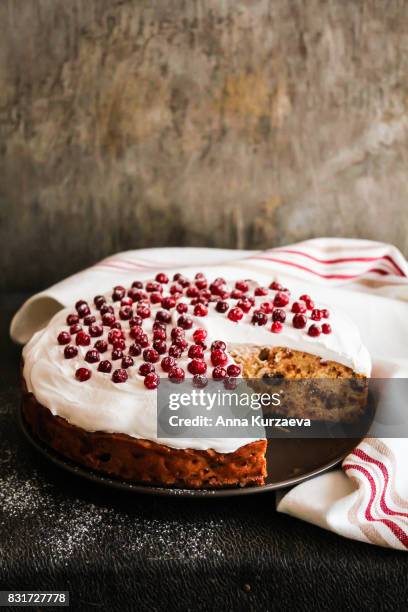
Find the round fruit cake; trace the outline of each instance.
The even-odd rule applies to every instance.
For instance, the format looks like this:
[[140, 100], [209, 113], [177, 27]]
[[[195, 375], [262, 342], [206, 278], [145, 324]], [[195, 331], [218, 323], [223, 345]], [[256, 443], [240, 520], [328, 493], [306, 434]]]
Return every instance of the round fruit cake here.
[[[134, 281], [130, 287], [116, 286], [109, 295], [97, 295], [92, 301], [78, 300], [74, 307], [59, 311], [44, 329], [36, 333], [23, 350], [23, 414], [33, 433], [49, 446], [75, 462], [106, 474], [144, 483], [193, 488], [263, 485], [266, 477], [266, 439], [219, 438], [215, 439], [157, 438], [157, 387], [166, 376], [174, 385], [188, 378], [194, 386], [204, 388], [209, 378], [221, 381], [229, 389], [237, 377], [263, 380], [271, 378], [300, 379], [348, 379], [361, 385], [370, 374], [370, 358], [354, 323], [343, 314], [315, 303], [309, 295], [291, 296], [290, 291], [275, 280], [266, 288], [251, 280], [229, 282], [219, 277], [211, 282], [200, 272], [191, 280], [178, 273], [170, 280], [163, 272], [152, 281]], [[333, 421], [351, 422], [361, 416], [366, 406], [362, 393], [345, 402], [289, 402], [279, 409], [283, 415]]]

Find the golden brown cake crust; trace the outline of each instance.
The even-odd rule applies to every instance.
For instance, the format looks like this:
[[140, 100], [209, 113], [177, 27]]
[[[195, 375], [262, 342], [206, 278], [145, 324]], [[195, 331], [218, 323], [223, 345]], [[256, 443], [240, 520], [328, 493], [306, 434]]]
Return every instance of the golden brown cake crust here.
[[238, 486], [263, 485], [266, 475], [266, 439], [252, 442], [231, 453], [219, 453], [213, 450], [177, 449], [146, 440], [133, 438], [124, 434], [97, 432], [88, 432], [53, 414], [36, 400], [33, 394], [25, 392], [23, 396], [22, 407], [24, 417], [34, 435], [62, 455], [84, 466], [108, 475], [131, 481], [166, 486], [193, 488], [216, 488]]

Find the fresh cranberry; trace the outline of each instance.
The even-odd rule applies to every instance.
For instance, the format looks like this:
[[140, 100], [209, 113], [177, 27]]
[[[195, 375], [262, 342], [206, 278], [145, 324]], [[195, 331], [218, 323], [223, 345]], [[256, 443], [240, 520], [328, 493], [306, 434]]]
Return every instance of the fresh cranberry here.
[[225, 352], [220, 349], [216, 349], [211, 351], [211, 361], [214, 366], [223, 366], [227, 364], [228, 360], [228, 358]]
[[194, 277], [195, 280], [205, 280], [206, 278], [204, 274], [205, 273], [199, 272], [197, 272]]
[[128, 296], [132, 298], [134, 302], [140, 302], [148, 299], [148, 294], [145, 292], [141, 290], [132, 289], [128, 291]]
[[129, 327], [131, 328], [135, 326], [142, 326], [143, 320], [141, 317], [137, 316], [133, 316], [130, 320], [129, 323]]
[[114, 314], [114, 311], [113, 306], [107, 304], [103, 304], [100, 309], [100, 313], [103, 318], [103, 315], [108, 314], [106, 313]]
[[111, 345], [112, 344], [117, 340], [123, 338], [123, 332], [120, 330], [115, 329], [111, 329], [108, 334], [108, 341]]
[[170, 323], [171, 319], [171, 315], [168, 311], [164, 310], [161, 310], [157, 311], [155, 319], [160, 322], [163, 323]]
[[272, 319], [275, 323], [277, 320], [277, 322], [284, 323], [286, 319], [286, 314], [284, 310], [278, 308], [274, 310], [272, 314]]
[[202, 359], [204, 355], [204, 351], [202, 346], [201, 346], [197, 344], [189, 346], [188, 355], [191, 359]]
[[70, 344], [69, 343], [71, 340], [71, 334], [65, 331], [61, 331], [58, 335], [57, 339], [59, 344], [62, 345]]
[[115, 286], [113, 290], [112, 297], [113, 301], [120, 301], [124, 297], [126, 293], [126, 289], [122, 286]]
[[89, 334], [88, 334], [83, 331], [81, 331], [77, 333], [76, 338], [76, 344], [80, 346], [88, 346], [90, 343], [90, 338]]
[[95, 349], [90, 349], [92, 350], [88, 350], [85, 356], [85, 361], [87, 361], [89, 363], [95, 363], [99, 361], [100, 359], [99, 352]]
[[111, 329], [116, 329], [121, 330], [122, 326], [121, 328], [121, 323], [119, 321], [115, 321], [111, 327]]
[[[224, 301], [230, 298], [230, 293], [224, 290], [220, 290], [218, 294], [219, 298]], [[212, 298], [212, 302], [213, 301], [217, 298]]]
[[90, 314], [90, 310], [89, 306], [85, 303], [86, 304], [82, 304], [77, 308], [78, 316], [81, 318], [83, 318], [89, 315]]
[[199, 296], [199, 289], [195, 286], [191, 286], [187, 289], [186, 293], [187, 297], [194, 298]]
[[129, 355], [130, 355], [134, 357], [139, 356], [141, 353], [141, 347], [139, 344], [135, 343], [134, 343], [129, 346]]
[[208, 308], [202, 304], [197, 304], [194, 309], [194, 315], [199, 317], [203, 317], [207, 315], [208, 313]]
[[175, 345], [171, 345], [168, 352], [169, 352], [169, 355], [177, 359], [177, 358], [181, 357], [183, 351], [182, 350], [182, 349]]
[[306, 312], [306, 306], [304, 302], [302, 301], [294, 301], [291, 308], [291, 312], [298, 314], [302, 314]]
[[179, 327], [176, 327], [171, 330], [171, 338], [173, 341], [179, 338], [184, 338], [185, 336], [185, 332], [183, 328]]
[[274, 333], [279, 333], [282, 331], [283, 327], [282, 323], [279, 321], [274, 321], [271, 327], [271, 331]]
[[123, 383], [127, 381], [128, 377], [128, 375], [125, 369], [117, 369], [113, 372], [112, 377], [112, 381], [115, 383]]
[[76, 357], [78, 353], [78, 351], [77, 347], [70, 345], [69, 345], [64, 348], [64, 356], [66, 359], [70, 359]]
[[132, 306], [133, 304], [133, 299], [130, 297], [124, 297], [121, 301], [121, 306]]
[[103, 353], [107, 351], [108, 347], [108, 343], [104, 340], [99, 340], [94, 344], [95, 349], [97, 349], [99, 353]]
[[319, 326], [314, 324], [313, 324], [309, 327], [308, 331], [308, 335], [313, 337], [317, 337], [320, 335], [321, 331]]
[[89, 326], [96, 322], [96, 317], [92, 315], [89, 315], [85, 317], [83, 323], [85, 324], [83, 325]]
[[138, 342], [143, 349], [149, 345], [149, 340], [147, 334], [143, 333], [138, 338]]
[[323, 334], [330, 334], [332, 331], [330, 324], [326, 323], [323, 323], [322, 326], [322, 330]]
[[230, 309], [227, 316], [232, 321], [237, 322], [242, 319], [243, 315], [243, 313], [241, 309], [237, 307], [235, 307]]
[[78, 315], [74, 314], [69, 314], [67, 317], [66, 321], [67, 325], [71, 326], [72, 325], [77, 324], [79, 323], [79, 319]]
[[267, 321], [267, 315], [263, 312], [260, 310], [255, 310], [252, 317], [251, 322], [254, 325], [261, 326], [266, 325]]
[[134, 281], [132, 284], [132, 288], [138, 289], [142, 289], [143, 287], [143, 283], [140, 281]]
[[107, 313], [103, 315], [102, 320], [103, 325], [111, 327], [115, 322], [116, 320], [115, 316], [111, 313]]
[[81, 367], [76, 370], [75, 375], [76, 379], [80, 382], [83, 382], [89, 380], [91, 376], [91, 372], [88, 368], [82, 367]]
[[161, 355], [165, 353], [166, 353], [167, 349], [166, 343], [164, 340], [158, 339], [153, 341], [153, 348]]
[[163, 292], [163, 288], [160, 283], [154, 282], [147, 282], [145, 288], [146, 292], [150, 293], [153, 292], [158, 292], [162, 293]]
[[164, 357], [161, 362], [161, 367], [165, 372], [169, 372], [171, 368], [175, 366], [176, 362], [174, 358], [170, 356], [166, 356], [168, 357]]
[[155, 280], [159, 283], [163, 284], [167, 284], [169, 281], [169, 279], [166, 274], [162, 273], [158, 273], [155, 278]]
[[144, 380], [144, 384], [149, 390], [153, 390], [157, 388], [159, 385], [160, 381], [159, 377], [155, 372], [147, 374]]
[[190, 373], [194, 375], [195, 374], [205, 374], [206, 370], [207, 370], [207, 366], [205, 362], [199, 359], [193, 359], [193, 360], [189, 362], [187, 367]]
[[187, 312], [188, 310], [188, 306], [186, 303], [182, 302], [181, 302], [177, 304], [176, 309], [179, 314], [183, 314]]
[[184, 293], [183, 292], [183, 288], [181, 284], [180, 284], [177, 283], [170, 286], [169, 291], [171, 295], [180, 294]]
[[91, 337], [98, 337], [102, 336], [103, 332], [103, 328], [101, 325], [95, 324], [93, 324], [89, 326], [89, 330], [88, 330]]
[[115, 360], [122, 359], [123, 355], [123, 353], [122, 349], [118, 348], [114, 348], [112, 351], [111, 356], [112, 360]]
[[124, 350], [126, 346], [125, 340], [123, 338], [119, 338], [115, 340], [114, 339], [113, 345], [112, 345], [114, 349]]
[[207, 289], [202, 289], [200, 292], [200, 298], [207, 300], [207, 301], [211, 299], [212, 297], [211, 291], [210, 291]]
[[193, 325], [193, 321], [190, 316], [182, 315], [178, 318], [177, 323], [177, 325], [185, 330], [190, 329]]
[[162, 294], [158, 292], [152, 292], [150, 295], [150, 301], [152, 304], [156, 304], [161, 303], [162, 299]]
[[315, 305], [314, 306], [314, 302], [312, 300], [308, 300], [307, 302], [306, 300], [306, 308], [309, 310], [313, 310]]
[[130, 320], [132, 317], [133, 311], [132, 313], [132, 308], [129, 306], [123, 306], [119, 311], [119, 318], [122, 320]]
[[223, 301], [217, 301], [215, 308], [216, 311], [220, 313], [225, 313], [228, 309], [229, 307], [227, 302]]
[[246, 293], [249, 289], [249, 287], [248, 283], [244, 280], [240, 280], [235, 283], [235, 288], [242, 292], [242, 293]]
[[97, 368], [99, 372], [108, 373], [110, 373], [112, 369], [112, 365], [110, 361], [108, 360], [104, 360], [99, 363], [98, 368]]
[[149, 374], [150, 373], [155, 371], [155, 368], [153, 364], [149, 363], [144, 363], [142, 364], [141, 364], [138, 371], [141, 376], [145, 376]]
[[328, 309], [321, 309], [321, 317], [323, 318], [327, 318], [325, 319], [329, 318], [330, 314]]
[[238, 301], [237, 306], [239, 308], [244, 312], [247, 313], [250, 311], [253, 305], [253, 304], [249, 298], [245, 296], [243, 298]]
[[274, 306], [278, 307], [282, 307], [286, 306], [289, 302], [289, 298], [287, 294], [283, 292], [278, 292], [275, 296], [273, 302]]
[[159, 353], [154, 349], [150, 348], [143, 350], [143, 358], [146, 362], [153, 363], [157, 362], [159, 359]]
[[81, 306], [85, 305], [89, 305], [88, 304], [86, 301], [82, 300], [78, 300], [75, 304], [75, 307], [77, 311]]
[[313, 309], [311, 313], [311, 319], [315, 321], [320, 321], [321, 317], [321, 311], [318, 309]]
[[237, 289], [233, 289], [230, 294], [230, 298], [233, 299], [238, 300], [243, 296], [243, 292]]
[[95, 296], [93, 301], [94, 301], [95, 306], [99, 311], [102, 306], [102, 305], [106, 303], [106, 299], [105, 297], [101, 295], [96, 295], [98, 296]]
[[226, 344], [224, 341], [218, 340], [216, 340], [212, 342], [211, 347], [211, 351], [217, 350], [218, 349], [222, 351], [224, 351], [226, 348]]
[[302, 314], [295, 314], [292, 321], [293, 327], [297, 328], [298, 329], [303, 329], [306, 325], [307, 321], [306, 317]]
[[208, 287], [208, 283], [206, 279], [204, 278], [200, 279], [197, 279], [195, 282], [196, 287], [200, 290], [200, 291], [205, 289]]
[[254, 295], [257, 296], [264, 296], [268, 295], [268, 289], [264, 287], [256, 287], [254, 291]]
[[211, 285], [210, 283], [209, 289], [213, 295], [217, 295], [221, 297], [221, 296], [224, 292], [224, 289], [222, 285], [220, 284], [212, 283]]
[[226, 377], [227, 373], [225, 369], [226, 368], [220, 367], [222, 366], [218, 366], [214, 368], [212, 374], [213, 379], [218, 380], [224, 379]]
[[180, 338], [176, 338], [173, 342], [173, 345], [177, 346], [179, 348], [183, 351], [187, 348], [187, 342], [184, 338], [178, 337]]
[[240, 376], [241, 372], [241, 370], [240, 366], [239, 366], [232, 364], [227, 367], [227, 372], [228, 376], [232, 377], [236, 377]]
[[78, 332], [82, 331], [82, 326], [79, 324], [75, 324], [70, 327], [70, 333], [73, 335], [77, 334]]
[[176, 301], [174, 297], [170, 296], [166, 297], [165, 297], [161, 300], [161, 304], [164, 309], [169, 310], [170, 310], [175, 307], [176, 303]]
[[122, 368], [124, 368], [126, 369], [134, 365], [134, 360], [129, 356], [124, 356], [121, 363]]
[[195, 330], [193, 334], [193, 338], [196, 343], [202, 343], [207, 337], [207, 331], [204, 329], [200, 328], [196, 330]]
[[301, 300], [305, 302], [310, 300], [311, 299], [309, 295], [307, 294], [303, 294], [298, 298]]
[[198, 388], [204, 388], [206, 387], [208, 383], [208, 379], [206, 376], [198, 374], [195, 374], [193, 378], [193, 385]]
[[259, 307], [259, 310], [265, 313], [266, 314], [271, 314], [273, 311], [273, 305], [271, 302], [265, 301], [267, 302], [262, 302]]
[[283, 290], [283, 286], [279, 283], [275, 281], [273, 281], [269, 286], [270, 289], [273, 290], [277, 291], [281, 291]]
[[183, 369], [177, 366], [173, 366], [170, 370], [168, 374], [168, 377], [171, 382], [176, 383], [182, 383], [185, 377], [185, 373]]
[[139, 305], [137, 308], [137, 315], [141, 317], [143, 319], [150, 317], [151, 313], [151, 311], [149, 307], [145, 305]]
[[160, 328], [153, 331], [153, 340], [166, 340], [167, 336], [165, 329]]

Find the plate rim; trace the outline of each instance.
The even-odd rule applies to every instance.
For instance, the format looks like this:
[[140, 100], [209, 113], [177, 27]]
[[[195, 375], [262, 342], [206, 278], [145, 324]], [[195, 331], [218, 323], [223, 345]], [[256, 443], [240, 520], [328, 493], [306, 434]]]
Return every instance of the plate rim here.
[[[218, 498], [233, 497], [239, 495], [252, 495], [285, 489], [301, 483], [332, 469], [344, 459], [352, 449], [348, 450], [321, 466], [303, 474], [281, 481], [260, 486], [242, 487], [235, 487], [219, 489], [187, 489], [167, 487], [130, 482], [105, 475], [79, 465], [62, 456], [33, 435], [25, 421], [21, 405], [18, 408], [18, 419], [19, 425], [27, 441], [44, 457], [60, 468], [65, 470], [74, 475], [102, 486], [108, 487], [127, 492], [178, 498]], [[357, 440], [353, 439], [353, 448]]]

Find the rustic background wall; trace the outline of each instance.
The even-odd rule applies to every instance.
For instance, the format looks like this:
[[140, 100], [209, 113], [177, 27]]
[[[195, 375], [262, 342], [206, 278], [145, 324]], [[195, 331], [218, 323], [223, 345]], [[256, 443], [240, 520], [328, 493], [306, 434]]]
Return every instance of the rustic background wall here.
[[257, 248], [277, 245], [319, 235], [356, 236], [395, 242], [408, 256], [408, 3], [403, 0], [112, 0], [4, 0], [0, 5], [0, 286], [7, 289], [35, 288], [46, 285], [114, 251], [143, 246], [186, 245]]

